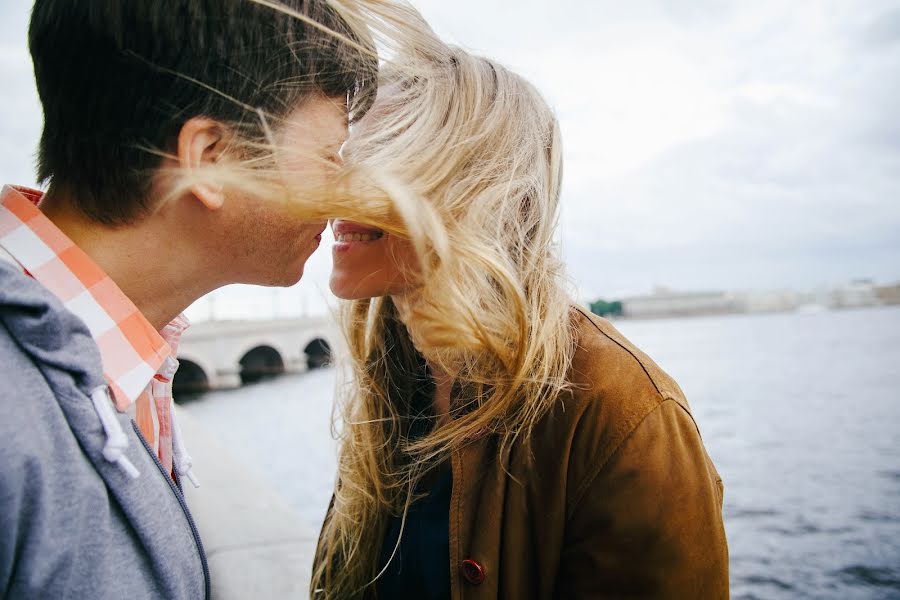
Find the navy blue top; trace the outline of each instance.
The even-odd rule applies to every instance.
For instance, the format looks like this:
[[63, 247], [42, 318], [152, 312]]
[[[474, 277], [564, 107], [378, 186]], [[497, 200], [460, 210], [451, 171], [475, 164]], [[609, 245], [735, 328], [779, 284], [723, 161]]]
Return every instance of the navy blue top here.
[[428, 495], [417, 500], [409, 508], [401, 542], [394, 552], [401, 527], [401, 517], [394, 517], [390, 519], [382, 547], [379, 564], [382, 568], [390, 561], [386, 571], [379, 579], [377, 585], [377, 597], [382, 600], [414, 598], [424, 600], [450, 600], [449, 536], [449, 516], [452, 487], [452, 471], [448, 463], [431, 473], [428, 483]]
[[[391, 517], [388, 522], [378, 561], [379, 572], [384, 571], [375, 584], [378, 600], [408, 599], [425, 600], [450, 600], [449, 531], [450, 507], [452, 488], [452, 470], [449, 460], [429, 471], [418, 483], [416, 491], [421, 497], [410, 505], [400, 543], [401, 517]], [[423, 357], [417, 354], [409, 370], [395, 382], [392, 390], [406, 416], [405, 437], [408, 441], [419, 439], [433, 429], [436, 420], [433, 410], [435, 386]]]

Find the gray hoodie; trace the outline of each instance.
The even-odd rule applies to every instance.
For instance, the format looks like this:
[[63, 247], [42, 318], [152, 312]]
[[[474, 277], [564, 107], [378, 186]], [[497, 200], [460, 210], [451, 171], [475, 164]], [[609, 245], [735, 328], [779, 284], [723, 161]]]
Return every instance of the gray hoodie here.
[[41, 285], [4, 261], [0, 261], [0, 490], [0, 592], [4, 598], [196, 599], [209, 598], [209, 577], [203, 547], [180, 490], [149, 450], [131, 419], [110, 409], [99, 352], [86, 326]]

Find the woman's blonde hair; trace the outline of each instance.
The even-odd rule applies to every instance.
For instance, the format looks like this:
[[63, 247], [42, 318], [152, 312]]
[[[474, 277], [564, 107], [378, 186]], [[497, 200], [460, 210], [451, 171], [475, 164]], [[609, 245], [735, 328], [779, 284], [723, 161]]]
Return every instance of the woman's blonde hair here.
[[[360, 184], [386, 190], [416, 247], [421, 263], [421, 287], [404, 297], [402, 318], [390, 296], [345, 303], [342, 324], [348, 341], [353, 377], [341, 400], [339, 468], [332, 506], [322, 530], [312, 578], [312, 595], [318, 598], [361, 597], [379, 575], [380, 549], [390, 515], [405, 515], [422, 475], [479, 436], [497, 435], [501, 457], [514, 443], [524, 444], [565, 388], [573, 348], [569, 322], [570, 303], [555, 242], [561, 177], [561, 148], [558, 124], [550, 108], [532, 84], [493, 61], [444, 44], [420, 20], [407, 50], [382, 67], [379, 100], [345, 147], [342, 197], [351, 198]], [[413, 400], [420, 389], [425, 362], [455, 378], [450, 418], [417, 437], [410, 429], [422, 409]]]

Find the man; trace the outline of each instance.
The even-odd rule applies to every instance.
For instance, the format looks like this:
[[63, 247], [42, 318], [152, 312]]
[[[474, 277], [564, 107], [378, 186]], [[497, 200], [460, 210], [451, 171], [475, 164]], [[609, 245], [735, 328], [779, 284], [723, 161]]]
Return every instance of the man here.
[[[3, 597], [192, 598], [209, 597], [209, 576], [201, 542], [180, 490], [182, 477], [196, 483], [175, 419], [171, 395], [178, 339], [187, 324], [180, 311], [207, 292], [231, 282], [289, 286], [299, 280], [326, 224], [297, 222], [285, 204], [247, 191], [274, 164], [289, 165], [292, 175], [319, 182], [347, 133], [348, 117], [367, 106], [376, 64], [354, 44], [341, 43], [353, 34], [322, 0], [290, 0], [285, 6], [345, 35], [339, 38], [300, 19], [247, 0], [36, 0], [28, 38], [45, 119], [38, 155], [38, 177], [48, 184], [47, 193], [7, 186], [0, 195], [0, 585]], [[272, 145], [293, 150], [290, 161], [272, 159]]]

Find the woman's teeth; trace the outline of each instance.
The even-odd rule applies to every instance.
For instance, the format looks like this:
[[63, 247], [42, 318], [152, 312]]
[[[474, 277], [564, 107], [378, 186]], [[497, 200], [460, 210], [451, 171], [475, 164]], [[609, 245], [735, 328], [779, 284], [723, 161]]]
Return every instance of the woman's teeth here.
[[375, 233], [351, 233], [341, 234], [335, 237], [337, 242], [359, 242], [372, 241], [381, 238], [383, 234], [380, 232]]

